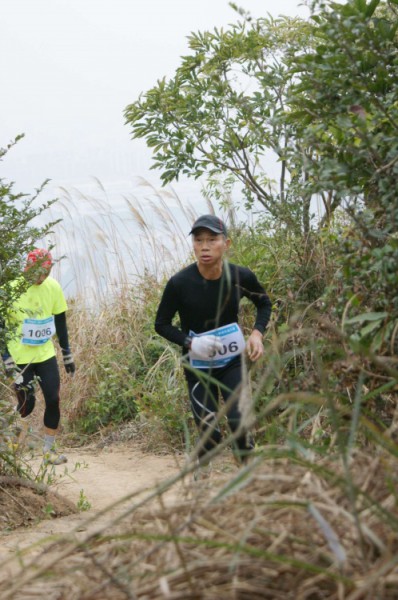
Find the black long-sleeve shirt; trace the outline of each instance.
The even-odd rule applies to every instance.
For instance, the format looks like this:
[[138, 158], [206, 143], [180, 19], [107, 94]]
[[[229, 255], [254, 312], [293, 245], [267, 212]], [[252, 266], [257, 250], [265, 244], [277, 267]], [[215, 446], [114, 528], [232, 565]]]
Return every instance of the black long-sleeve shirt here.
[[[183, 346], [189, 332], [201, 333], [238, 321], [239, 302], [244, 297], [250, 299], [256, 307], [257, 311], [255, 322], [253, 328], [263, 333], [269, 321], [271, 312], [271, 301], [255, 275], [250, 269], [230, 263], [224, 262], [222, 276], [216, 280], [208, 280], [202, 277], [195, 262], [173, 276], [166, 285], [157, 312], [155, 323], [155, 329], [157, 333], [171, 342]], [[171, 323], [177, 313], [180, 319], [180, 328]]]
[[54, 315], [54, 319], [57, 337], [63, 354], [70, 353], [69, 344], [69, 339], [66, 318], [66, 314], [67, 313], [64, 312]]

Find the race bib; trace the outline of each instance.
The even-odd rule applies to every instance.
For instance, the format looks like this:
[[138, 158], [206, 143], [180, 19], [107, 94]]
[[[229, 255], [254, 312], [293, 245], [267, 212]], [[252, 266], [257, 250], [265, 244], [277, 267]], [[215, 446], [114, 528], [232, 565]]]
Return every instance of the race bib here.
[[22, 336], [21, 340], [22, 344], [35, 346], [44, 344], [49, 341], [56, 332], [54, 318], [52, 315], [51, 317], [44, 319], [24, 319], [22, 327]]
[[192, 330], [188, 335], [193, 336], [214, 335], [220, 338], [223, 345], [222, 349], [215, 352], [213, 357], [207, 360], [199, 358], [191, 351], [189, 351], [189, 359], [192, 367], [201, 369], [216, 368], [222, 367], [229, 363], [232, 359], [239, 355], [244, 351], [246, 343], [242, 332], [237, 323], [233, 323], [201, 334], [195, 334]]

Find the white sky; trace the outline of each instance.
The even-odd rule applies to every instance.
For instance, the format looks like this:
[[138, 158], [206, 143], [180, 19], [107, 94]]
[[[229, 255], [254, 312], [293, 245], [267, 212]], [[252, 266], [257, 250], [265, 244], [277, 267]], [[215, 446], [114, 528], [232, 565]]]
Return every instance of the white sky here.
[[[49, 195], [58, 196], [58, 186], [85, 189], [94, 176], [106, 186], [122, 191], [131, 184], [135, 176], [145, 176], [154, 185], [159, 185], [159, 173], [149, 172], [150, 154], [141, 140], [131, 140], [129, 128], [124, 122], [124, 108], [164, 76], [171, 76], [180, 63], [180, 57], [188, 52], [187, 37], [193, 31], [203, 31], [227, 25], [240, 19], [224, 0], [0, 0], [0, 67], [2, 86], [0, 97], [0, 147], [5, 147], [18, 133], [25, 133], [25, 138], [0, 162], [0, 177], [14, 181], [16, 190], [30, 192], [49, 177]], [[297, 0], [244, 0], [236, 2], [256, 18], [270, 12], [274, 17], [280, 14], [308, 16], [308, 9]]]
[[[42, 214], [45, 221], [63, 217], [49, 239], [39, 241], [44, 245], [55, 243], [55, 257], [65, 256], [56, 266], [55, 273], [69, 296], [90, 296], [96, 304], [100, 295], [109, 296], [121, 285], [143, 272], [164, 273], [167, 265], [180, 264], [190, 250], [188, 233], [193, 219], [201, 212], [209, 212], [201, 192], [203, 181], [181, 180], [159, 194], [160, 174], [149, 170], [152, 156], [142, 140], [132, 140], [129, 127], [124, 124], [124, 109], [164, 76], [171, 77], [180, 64], [180, 57], [189, 52], [187, 37], [191, 32], [205, 31], [227, 26], [240, 18], [224, 0], [0, 0], [0, 69], [2, 86], [0, 97], [0, 147], [4, 147], [21, 132], [26, 136], [0, 161], [0, 178], [15, 182], [14, 191], [30, 194], [47, 179], [51, 181], [39, 198], [42, 203], [49, 198], [60, 198], [52, 209]], [[310, 11], [297, 0], [238, 0], [237, 4], [256, 17], [272, 14], [307, 17]], [[126, 204], [126, 198], [143, 213], [148, 228], [144, 232]], [[163, 218], [162, 200], [170, 213]], [[142, 177], [151, 185], [142, 186]]]

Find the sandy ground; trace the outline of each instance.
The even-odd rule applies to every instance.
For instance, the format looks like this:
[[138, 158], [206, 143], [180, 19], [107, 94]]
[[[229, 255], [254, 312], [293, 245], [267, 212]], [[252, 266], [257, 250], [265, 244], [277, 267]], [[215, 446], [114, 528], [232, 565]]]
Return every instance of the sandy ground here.
[[[16, 564], [21, 558], [29, 560], [42, 550], [43, 546], [55, 537], [72, 534], [78, 539], [88, 535], [93, 531], [98, 530], [141, 500], [149, 496], [160, 485], [173, 480], [178, 474], [183, 457], [144, 454], [132, 445], [125, 445], [121, 447], [116, 446], [108, 449], [71, 449], [67, 451], [68, 463], [53, 468], [53, 481], [49, 487], [75, 505], [85, 509], [68, 516], [56, 518], [48, 518], [28, 527], [22, 527], [0, 536], [0, 580], [15, 572]], [[164, 497], [166, 502], [173, 502], [183, 496], [183, 488], [180, 482], [171, 486]], [[33, 466], [39, 468], [39, 458], [33, 460]]]

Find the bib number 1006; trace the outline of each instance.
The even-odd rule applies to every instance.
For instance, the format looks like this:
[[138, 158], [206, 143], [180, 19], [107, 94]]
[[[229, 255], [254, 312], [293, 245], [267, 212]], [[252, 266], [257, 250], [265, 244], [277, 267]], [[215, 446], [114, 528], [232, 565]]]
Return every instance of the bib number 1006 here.
[[54, 317], [40, 320], [38, 319], [25, 319], [22, 328], [22, 343], [29, 345], [40, 345], [46, 343], [55, 333]]
[[28, 329], [27, 333], [29, 338], [32, 339], [36, 338], [34, 339], [50, 338], [52, 335], [52, 331], [50, 327], [45, 327], [47, 328], [39, 329]]

